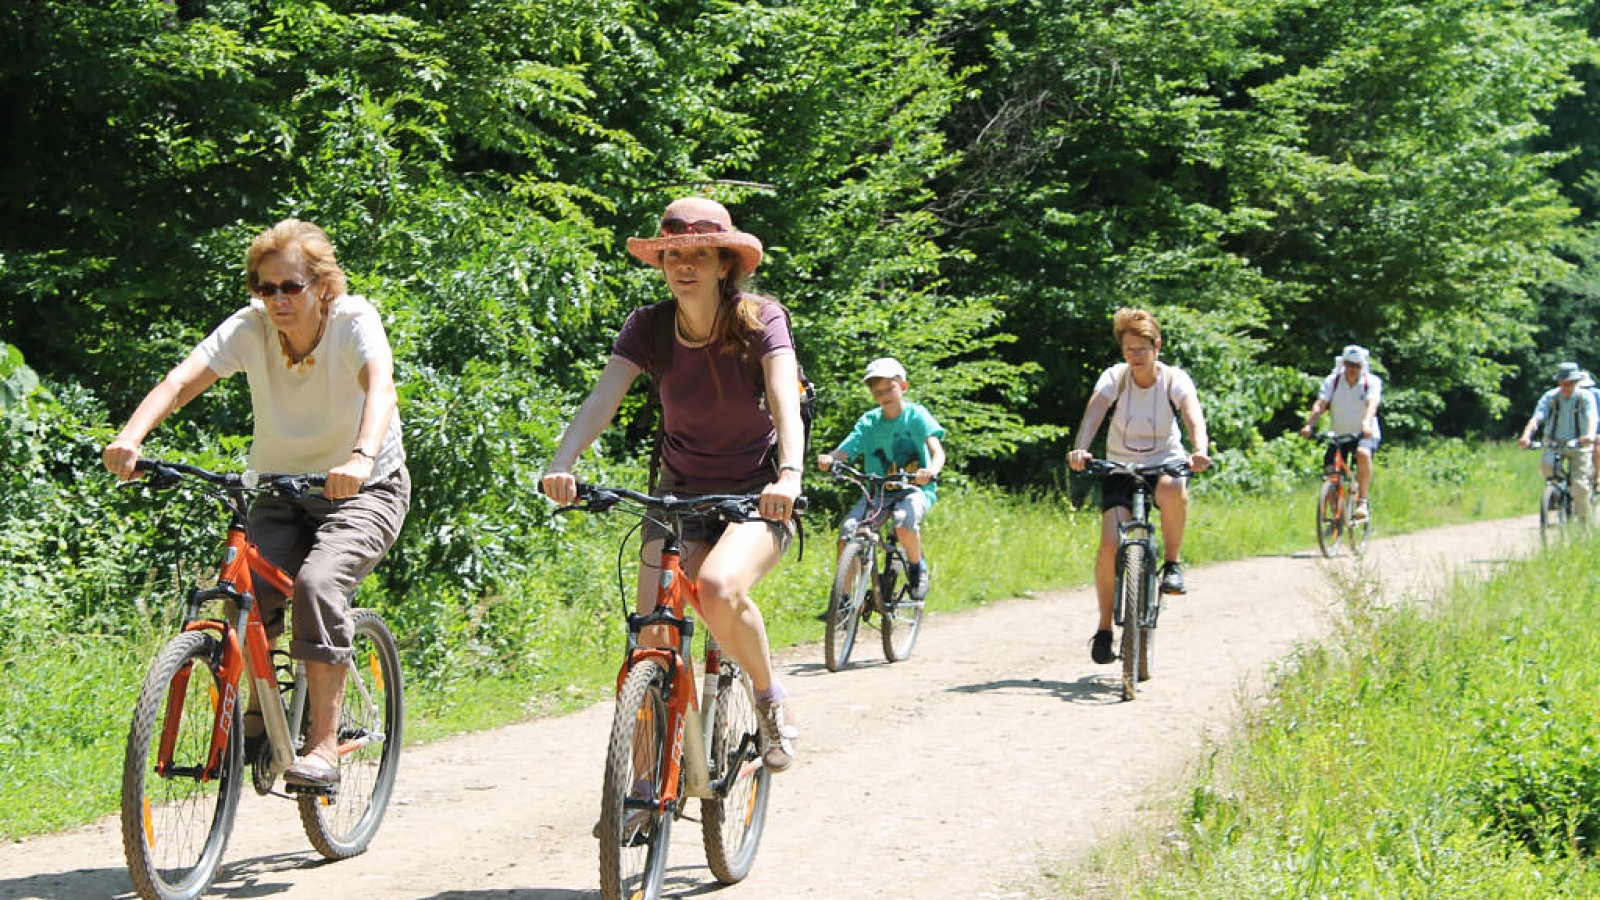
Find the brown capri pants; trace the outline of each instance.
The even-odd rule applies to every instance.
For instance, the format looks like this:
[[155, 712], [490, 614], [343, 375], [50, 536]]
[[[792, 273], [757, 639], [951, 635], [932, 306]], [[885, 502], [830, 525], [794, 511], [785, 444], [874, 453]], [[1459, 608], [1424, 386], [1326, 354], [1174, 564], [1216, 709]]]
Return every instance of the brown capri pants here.
[[[410, 505], [411, 481], [404, 464], [388, 477], [368, 484], [354, 497], [334, 501], [317, 494], [295, 499], [264, 495], [251, 510], [251, 535], [264, 557], [296, 577], [293, 601], [293, 633], [289, 651], [293, 658], [339, 665], [347, 663], [352, 654], [353, 628], [349, 602], [360, 582], [373, 571], [396, 539]], [[284, 630], [284, 596], [261, 579], [257, 583], [257, 598], [269, 641], [275, 642]]]

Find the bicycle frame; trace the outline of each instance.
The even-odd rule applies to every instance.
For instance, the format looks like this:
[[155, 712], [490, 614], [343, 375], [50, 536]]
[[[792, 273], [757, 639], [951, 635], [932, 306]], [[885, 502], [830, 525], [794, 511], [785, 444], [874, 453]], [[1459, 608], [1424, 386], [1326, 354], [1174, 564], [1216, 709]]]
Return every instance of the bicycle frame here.
[[[182, 631], [216, 631], [224, 660], [219, 668], [224, 695], [219, 705], [205, 772], [199, 773], [202, 780], [212, 780], [220, 774], [223, 756], [229, 740], [242, 677], [248, 667], [252, 688], [262, 697], [279, 695], [266, 630], [255, 601], [254, 578], [257, 574], [287, 597], [293, 594], [293, 578], [263, 557], [247, 536], [247, 525], [240, 510], [233, 510], [215, 588], [192, 588]], [[261, 703], [275, 768], [284, 769], [293, 763], [291, 725], [281, 703]], [[179, 702], [169, 704], [159, 749], [158, 773], [173, 776], [171, 760], [187, 685], [186, 672], [173, 687], [173, 695]], [[204, 604], [220, 598], [234, 603], [238, 611], [236, 621], [200, 618], [197, 613]]]
[[[190, 589], [181, 631], [214, 631], [218, 637], [222, 659], [218, 672], [224, 694], [219, 701], [205, 768], [199, 772], [178, 772], [172, 765], [175, 736], [181, 723], [182, 701], [187, 691], [187, 671], [173, 680], [172, 695], [177, 702], [169, 703], [158, 748], [157, 773], [167, 777], [186, 773], [206, 781], [218, 778], [231, 733], [234, 712], [241, 700], [240, 685], [247, 671], [252, 692], [263, 700], [260, 704], [272, 757], [272, 770], [279, 773], [293, 764], [295, 756], [294, 735], [299, 732], [304, 711], [303, 697], [298, 694], [292, 712], [281, 702], [264, 702], [269, 697], [281, 697], [269, 641], [256, 599], [256, 577], [288, 597], [293, 595], [294, 577], [267, 559], [249, 537], [248, 509], [230, 487], [227, 505], [230, 516], [215, 587]], [[200, 617], [199, 612], [207, 603], [217, 600], [231, 602], [237, 612], [233, 620]], [[373, 739], [371, 735], [338, 746], [341, 758]], [[363, 689], [363, 700], [370, 706], [372, 702]], [[303, 679], [296, 670], [296, 687]], [[350, 680], [359, 687], [359, 679]]]
[[[690, 606], [698, 611], [698, 586], [682, 570], [682, 542], [675, 529], [669, 529], [661, 551], [656, 588], [656, 607], [650, 614], [629, 614], [627, 655], [615, 681], [619, 692], [635, 664], [655, 658], [665, 666], [672, 687], [667, 700], [669, 748], [657, 797], [652, 804], [658, 813], [676, 813], [683, 797], [712, 798], [724, 792], [735, 773], [725, 773], [716, 785], [710, 782], [709, 750], [716, 723], [716, 699], [720, 686], [722, 650], [708, 630], [703, 651], [703, 686], [695, 691], [692, 646], [695, 622], [685, 614]], [[644, 628], [662, 623], [672, 628], [678, 638], [676, 647], [647, 647], [638, 642]]]

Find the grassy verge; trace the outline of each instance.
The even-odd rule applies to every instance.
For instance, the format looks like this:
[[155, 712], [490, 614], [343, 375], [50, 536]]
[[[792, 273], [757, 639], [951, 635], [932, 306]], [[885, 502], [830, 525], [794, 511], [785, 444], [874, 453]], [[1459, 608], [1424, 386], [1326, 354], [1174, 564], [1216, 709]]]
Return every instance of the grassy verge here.
[[[16, 837], [78, 824], [116, 810], [126, 719], [143, 673], [164, 633], [117, 637], [56, 635], [25, 639], [10, 635], [0, 647], [0, 837]], [[508, 627], [533, 635], [511, 651], [482, 649], [470, 635], [442, 642], [402, 637], [403, 651], [445, 660], [407, 684], [408, 738], [423, 741], [582, 707], [606, 696], [619, 659], [619, 600], [615, 576], [616, 541], [627, 524], [618, 520], [572, 522], [573, 554], [557, 563], [582, 574], [556, 598], [484, 598], [472, 614], [480, 620], [504, 615]], [[1098, 512], [1072, 507], [1060, 494], [1012, 495], [988, 487], [948, 485], [927, 524], [926, 539], [937, 577], [929, 605], [934, 612], [960, 609], [1040, 590], [1086, 584], [1098, 533]], [[1385, 449], [1373, 506], [1380, 534], [1532, 511], [1539, 484], [1531, 456], [1509, 447], [1440, 443], [1421, 450]], [[1285, 490], [1247, 492], [1198, 486], [1184, 556], [1197, 563], [1304, 549], [1313, 543], [1314, 476], [1306, 475]], [[810, 517], [804, 559], [791, 559], [757, 591], [774, 645], [818, 640], [821, 626], [812, 617], [824, 607], [831, 580], [835, 526], [826, 514]]]
[[1591, 536], [1512, 564], [1486, 583], [1464, 578], [1429, 602], [1377, 607], [1362, 583], [1337, 586], [1349, 600], [1335, 637], [1288, 660], [1278, 686], [1229, 743], [1213, 749], [1170, 820], [1108, 846], [1090, 867], [1060, 877], [1061, 896], [1162, 898], [1307, 897], [1600, 897], [1600, 870], [1592, 861], [1600, 834], [1600, 758], [1595, 735], [1600, 693], [1600, 583], [1593, 564], [1600, 536]]

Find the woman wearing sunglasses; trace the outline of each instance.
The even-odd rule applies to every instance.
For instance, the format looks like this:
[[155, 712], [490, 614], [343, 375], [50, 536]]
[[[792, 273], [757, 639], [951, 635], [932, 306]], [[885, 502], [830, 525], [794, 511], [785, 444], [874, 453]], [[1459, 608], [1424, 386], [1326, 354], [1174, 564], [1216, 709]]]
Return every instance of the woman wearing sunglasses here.
[[[345, 668], [352, 653], [349, 597], [393, 545], [409, 507], [410, 495], [390, 347], [378, 313], [366, 299], [346, 294], [347, 282], [325, 231], [313, 224], [287, 218], [256, 236], [246, 255], [247, 284], [254, 298], [215, 329], [146, 396], [103, 455], [104, 467], [121, 478], [132, 478], [144, 438], [174, 412], [222, 378], [244, 371], [250, 387], [254, 428], [248, 463], [249, 470], [286, 474], [327, 473], [323, 495], [291, 500], [263, 495], [252, 508], [252, 536], [266, 557], [295, 576], [291, 656], [305, 661], [310, 699], [310, 728], [303, 754], [285, 774], [285, 781], [324, 789], [338, 784], [336, 726], [341, 708]], [[262, 615], [272, 642], [282, 633], [285, 598], [258, 581]], [[247, 756], [265, 738], [258, 697], [252, 696], [244, 721]]]
[[[1081, 472], [1093, 457], [1088, 448], [1109, 412], [1112, 417], [1105, 452], [1110, 461], [1144, 466], [1186, 463], [1196, 473], [1209, 467], [1207, 426], [1194, 385], [1187, 372], [1160, 362], [1161, 336], [1157, 320], [1146, 310], [1123, 308], [1114, 313], [1113, 334], [1124, 360], [1101, 374], [1090, 398], [1068, 462], [1071, 468]], [[1114, 475], [1102, 481], [1102, 527], [1095, 572], [1099, 625], [1091, 641], [1091, 659], [1098, 664], [1109, 664], [1117, 659], [1112, 647], [1112, 635], [1116, 553], [1120, 540], [1119, 525], [1131, 515], [1132, 491], [1131, 476]], [[1160, 510], [1164, 556], [1160, 589], [1163, 594], [1186, 594], [1179, 554], [1184, 536], [1188, 497], [1185, 479], [1162, 474], [1155, 487], [1154, 500]], [[1185, 454], [1178, 422], [1180, 415], [1191, 439], [1194, 452]]]
[[[628, 239], [628, 252], [661, 272], [672, 298], [634, 311], [624, 323], [598, 381], [563, 434], [543, 480], [544, 493], [563, 506], [577, 499], [572, 465], [611, 422], [631, 384], [643, 372], [655, 381], [661, 401], [662, 426], [658, 494], [760, 493], [759, 510], [765, 521], [730, 524], [720, 530], [685, 531], [684, 569], [698, 581], [701, 616], [721, 644], [749, 674], [757, 696], [765, 765], [774, 772], [786, 769], [792, 761], [795, 730], [786, 720], [784, 686], [775, 678], [763, 617], [748, 593], [779, 562], [793, 534], [792, 507], [800, 492], [804, 447], [798, 393], [783, 389], [763, 392], [762, 385], [797, 385], [798, 366], [785, 312], [776, 301], [741, 289], [763, 257], [759, 239], [734, 227], [728, 210], [714, 200], [692, 197], [673, 201], [663, 213], [655, 237]], [[639, 612], [651, 610], [662, 535], [646, 527], [639, 579]], [[746, 363], [759, 363], [759, 382]]]

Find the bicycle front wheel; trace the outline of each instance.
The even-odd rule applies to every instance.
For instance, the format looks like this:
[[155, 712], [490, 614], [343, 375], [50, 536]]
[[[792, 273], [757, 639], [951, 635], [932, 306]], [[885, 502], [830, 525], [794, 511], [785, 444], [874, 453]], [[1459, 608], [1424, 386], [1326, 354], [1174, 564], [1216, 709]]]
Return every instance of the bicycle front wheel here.
[[1369, 511], [1366, 517], [1357, 520], [1355, 513], [1358, 502], [1353, 491], [1347, 494], [1346, 515], [1346, 542], [1353, 555], [1360, 556], [1364, 554], [1370, 534], [1372, 520], [1369, 500]]
[[396, 779], [402, 743], [403, 719], [403, 682], [397, 649], [392, 635], [383, 619], [374, 611], [362, 609], [353, 611], [353, 656], [347, 676], [338, 732], [340, 785], [336, 795], [301, 794], [298, 799], [300, 817], [307, 837], [322, 856], [335, 861], [364, 853], [382, 822]]
[[1563, 491], [1554, 485], [1547, 485], [1541, 497], [1540, 512], [1540, 531], [1542, 540], [1548, 540], [1556, 536], [1566, 524], [1570, 515], [1569, 503]]
[[1321, 487], [1317, 507], [1317, 532], [1320, 549], [1324, 556], [1330, 558], [1337, 555], [1344, 529], [1344, 507], [1341, 486], [1331, 481], [1324, 481]]
[[890, 662], [897, 662], [909, 658], [917, 638], [924, 611], [924, 603], [915, 600], [912, 595], [903, 557], [894, 552], [890, 557], [881, 584], [882, 613], [881, 634], [884, 655]]
[[[128, 870], [139, 895], [147, 900], [187, 900], [201, 896], [214, 878], [230, 836], [243, 782], [241, 703], [236, 686], [220, 680], [221, 642], [209, 632], [187, 632], [168, 641], [146, 676], [132, 718], [125, 753], [121, 808], [121, 829]], [[216, 771], [208, 771], [210, 748], [219, 712], [229, 710], [231, 735]]]
[[758, 716], [748, 676], [732, 663], [725, 661], [719, 679], [715, 726], [711, 744], [711, 775], [717, 796], [702, 801], [703, 838], [708, 864], [713, 876], [726, 885], [744, 880], [753, 864], [762, 837], [771, 784], [771, 772], [761, 762]]
[[849, 540], [840, 554], [827, 612], [827, 631], [825, 637], [825, 663], [829, 672], [837, 672], [846, 665], [854, 646], [866, 597], [870, 586], [873, 558], [871, 545], [861, 540]]
[[1120, 550], [1122, 561], [1119, 574], [1118, 592], [1122, 611], [1121, 656], [1123, 662], [1121, 692], [1123, 701], [1131, 701], [1136, 697], [1142, 647], [1140, 620], [1144, 610], [1144, 603], [1140, 596], [1146, 583], [1150, 566], [1145, 545], [1138, 543], [1123, 544]]
[[1150, 680], [1153, 657], [1154, 627], [1159, 609], [1151, 609], [1152, 605], [1159, 605], [1160, 599], [1157, 583], [1157, 570], [1155, 565], [1146, 565], [1144, 579], [1138, 609], [1139, 653], [1137, 671], [1137, 680], [1141, 682]]
[[658, 807], [668, 746], [667, 671], [658, 660], [649, 659], [634, 663], [618, 694], [606, 760], [599, 832], [601, 893], [604, 900], [657, 900], [661, 895], [670, 838], [672, 816]]

